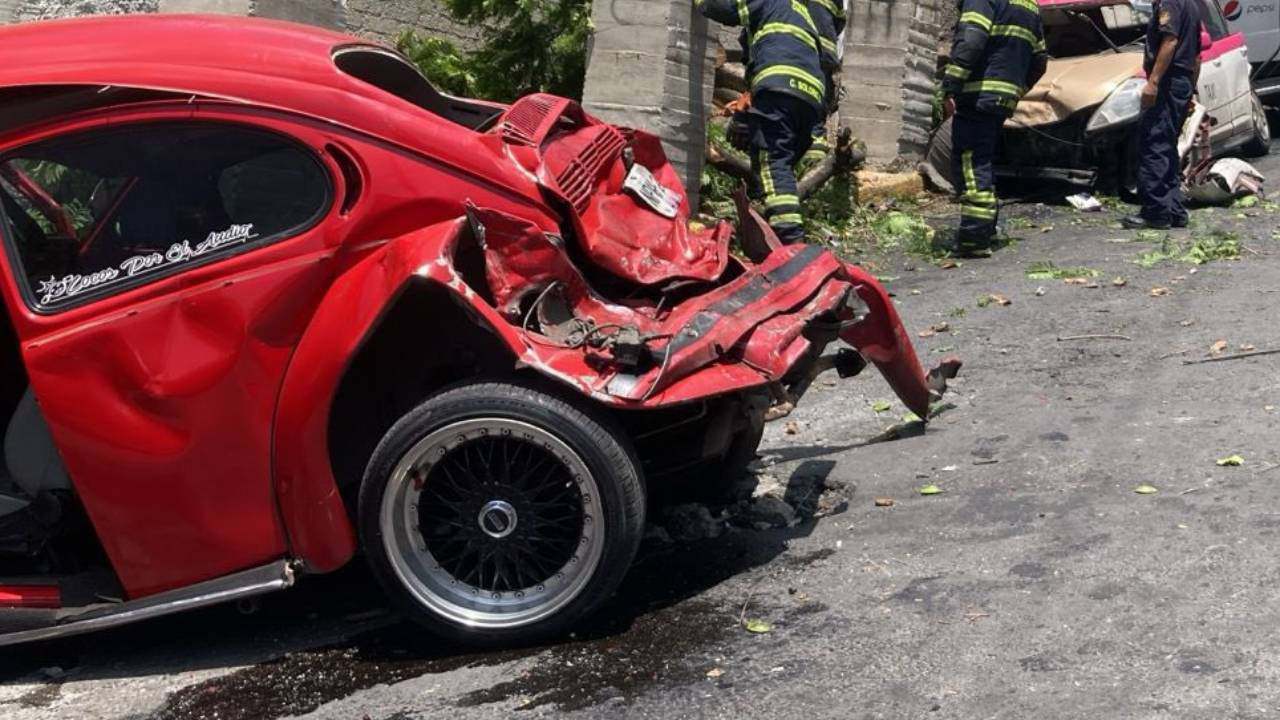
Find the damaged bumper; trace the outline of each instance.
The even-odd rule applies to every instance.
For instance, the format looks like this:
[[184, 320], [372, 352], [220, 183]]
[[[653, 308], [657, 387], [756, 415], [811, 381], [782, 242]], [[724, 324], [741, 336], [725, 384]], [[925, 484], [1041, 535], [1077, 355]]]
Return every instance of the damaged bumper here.
[[[495, 211], [473, 209], [469, 223], [459, 226], [454, 249], [474, 240], [483, 246], [491, 315], [523, 364], [572, 385], [600, 401], [621, 407], [650, 408], [687, 402], [776, 383], [798, 389], [829, 344], [841, 339], [857, 351], [858, 360], [846, 353], [839, 364], [848, 375], [868, 362], [875, 364], [904, 403], [919, 416], [927, 418], [930, 402], [942, 393], [959, 364], [951, 361], [926, 376], [887, 292], [874, 278], [825, 249], [804, 245], [777, 247], [758, 263], [736, 260], [732, 278], [718, 284], [674, 289], [650, 304], [603, 297], [593, 289], [559, 242], [531, 224]], [[478, 292], [471, 295], [478, 300], [488, 293]]]

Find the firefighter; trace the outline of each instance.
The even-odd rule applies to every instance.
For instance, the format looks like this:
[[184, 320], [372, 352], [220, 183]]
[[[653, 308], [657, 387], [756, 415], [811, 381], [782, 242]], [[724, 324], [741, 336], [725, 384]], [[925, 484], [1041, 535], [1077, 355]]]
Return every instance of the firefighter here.
[[819, 39], [818, 31], [803, 0], [695, 0], [697, 8], [705, 16], [726, 25], [742, 27], [747, 58], [747, 79], [751, 94], [751, 106], [747, 113], [749, 148], [755, 182], [754, 193], [763, 199], [767, 221], [783, 243], [795, 243], [804, 239], [803, 219], [794, 169], [812, 143], [814, 127], [825, 112], [826, 91], [818, 53]]
[[1128, 228], [1153, 228], [1186, 227], [1188, 220], [1181, 189], [1181, 162], [1177, 147], [1178, 138], [1194, 93], [1199, 71], [1201, 12], [1199, 0], [1155, 0], [1146, 32], [1144, 62], [1147, 79], [1140, 96], [1142, 111], [1139, 123], [1139, 163], [1137, 177], [1141, 207], [1140, 214], [1124, 218], [1121, 223]]
[[839, 101], [838, 77], [840, 72], [842, 55], [841, 36], [846, 25], [845, 0], [807, 0], [807, 5], [819, 35], [820, 62], [824, 75], [827, 106], [824, 118], [815, 126], [812, 145], [805, 156], [805, 161], [814, 162], [821, 161], [829, 150], [827, 118], [836, 113]]
[[960, 16], [955, 30], [950, 62], [943, 71], [944, 112], [953, 118], [952, 159], [954, 182], [960, 194], [961, 216], [954, 251], [959, 256], [988, 257], [996, 235], [998, 208], [994, 185], [993, 157], [1002, 125], [1012, 113], [1024, 92], [1041, 78], [1047, 66], [1042, 20], [1036, 0], [960, 0]]

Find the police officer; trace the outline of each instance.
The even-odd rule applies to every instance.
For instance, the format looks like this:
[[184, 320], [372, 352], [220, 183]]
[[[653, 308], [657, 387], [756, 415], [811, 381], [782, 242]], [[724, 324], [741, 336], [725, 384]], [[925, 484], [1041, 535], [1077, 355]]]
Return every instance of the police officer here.
[[807, 0], [808, 9], [818, 31], [820, 62], [824, 76], [827, 105], [824, 117], [814, 128], [812, 144], [804, 159], [810, 162], [820, 161], [830, 149], [829, 145], [826, 119], [837, 112], [839, 99], [838, 77], [840, 72], [842, 55], [841, 37], [847, 22], [844, 0]]
[[989, 256], [996, 232], [998, 208], [994, 187], [993, 158], [1002, 125], [1012, 113], [1024, 92], [1038, 81], [1047, 67], [1042, 21], [1036, 0], [960, 0], [960, 14], [954, 35], [950, 62], [944, 70], [945, 114], [953, 116], [952, 159], [954, 183], [960, 192], [961, 217], [954, 250], [956, 255], [972, 257]]
[[1137, 177], [1141, 214], [1124, 218], [1121, 223], [1130, 228], [1151, 228], [1186, 227], [1188, 220], [1181, 189], [1181, 162], [1177, 148], [1177, 142], [1198, 80], [1202, 13], [1199, 0], [1155, 0], [1147, 27], [1144, 60], [1147, 81], [1141, 93], [1142, 112], [1139, 124], [1139, 163]]
[[749, 142], [756, 194], [763, 197], [766, 219], [783, 243], [799, 242], [804, 239], [803, 221], [794, 168], [812, 143], [814, 127], [825, 112], [825, 86], [818, 54], [819, 40], [817, 28], [803, 0], [694, 0], [702, 15], [723, 24], [743, 27], [747, 61], [747, 78], [751, 93], [751, 107], [748, 112]]

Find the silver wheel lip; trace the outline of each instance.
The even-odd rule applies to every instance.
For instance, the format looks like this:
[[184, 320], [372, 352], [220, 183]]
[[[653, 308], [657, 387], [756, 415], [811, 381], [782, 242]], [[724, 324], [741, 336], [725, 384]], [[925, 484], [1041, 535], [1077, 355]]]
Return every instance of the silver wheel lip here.
[[[416, 602], [443, 619], [465, 627], [481, 629], [511, 629], [533, 625], [556, 614], [579, 596], [595, 573], [603, 554], [606, 530], [598, 483], [579, 453], [552, 432], [527, 422], [493, 415], [457, 421], [431, 431], [408, 450], [393, 469], [382, 498], [379, 520], [383, 546], [395, 575]], [[424, 477], [435, 461], [427, 459], [431, 452], [442, 458], [451, 447], [495, 431], [517, 432], [534, 440], [564, 463], [576, 480], [583, 498], [584, 532], [577, 555], [543, 584], [514, 593], [500, 593], [495, 597], [485, 597], [491, 593], [464, 584], [450, 577], [432, 558], [417, 529], [417, 498], [422, 491], [414, 489], [409, 470], [417, 469]]]

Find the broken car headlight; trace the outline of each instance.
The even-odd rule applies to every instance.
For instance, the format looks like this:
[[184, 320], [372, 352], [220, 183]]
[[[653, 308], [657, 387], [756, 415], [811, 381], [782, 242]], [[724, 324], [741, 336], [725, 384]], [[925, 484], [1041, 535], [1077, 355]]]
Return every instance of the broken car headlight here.
[[1141, 110], [1141, 92], [1146, 81], [1142, 78], [1130, 78], [1118, 86], [1097, 109], [1086, 126], [1086, 132], [1093, 132], [1109, 128], [1136, 120]]

